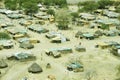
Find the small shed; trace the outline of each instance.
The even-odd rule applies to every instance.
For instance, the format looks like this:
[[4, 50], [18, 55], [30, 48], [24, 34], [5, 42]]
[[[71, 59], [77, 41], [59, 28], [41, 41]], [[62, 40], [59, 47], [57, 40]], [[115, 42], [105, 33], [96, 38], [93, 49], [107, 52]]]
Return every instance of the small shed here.
[[80, 13], [79, 15], [82, 19], [89, 20], [95, 20], [96, 19], [95, 15], [94, 15], [87, 13]]
[[86, 50], [86, 48], [80, 45], [76, 46], [75, 45], [75, 50], [79, 52], [85, 52]]
[[27, 26], [32, 24], [32, 21], [28, 20], [21, 20], [19, 23], [20, 25]]
[[109, 44], [105, 42], [98, 42], [96, 46], [94, 47], [100, 47], [101, 49], [105, 49], [109, 47]]
[[85, 39], [92, 40], [95, 38], [93, 34], [88, 33], [84, 33], [83, 36]]
[[7, 17], [13, 19], [18, 19], [23, 18], [25, 17], [21, 14], [7, 14]]
[[36, 60], [36, 55], [35, 57], [32, 53], [31, 55], [31, 52], [18, 52], [12, 55], [7, 57], [8, 60], [13, 60], [26, 61], [30, 61], [28, 60], [32, 61], [30, 60]]
[[75, 62], [73, 63], [69, 63], [71, 64], [67, 65], [67, 70], [77, 72], [83, 72], [84, 70], [84, 68], [82, 64]]
[[20, 43], [20, 48], [29, 49], [35, 48], [34, 47], [34, 45], [28, 42], [22, 42], [24, 43]]
[[76, 39], [77, 38], [80, 38], [81, 35], [83, 35], [83, 32], [79, 31], [75, 34]]
[[42, 66], [40, 66], [36, 63], [34, 63], [28, 68], [28, 72], [33, 73], [39, 73], [43, 72], [43, 69], [40, 67]]

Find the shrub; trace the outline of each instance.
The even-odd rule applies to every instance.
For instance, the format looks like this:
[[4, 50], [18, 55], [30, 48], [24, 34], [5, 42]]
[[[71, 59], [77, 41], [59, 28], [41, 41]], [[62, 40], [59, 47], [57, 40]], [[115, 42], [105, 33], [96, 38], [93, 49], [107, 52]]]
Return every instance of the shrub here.
[[10, 35], [4, 32], [0, 32], [0, 39], [11, 39]]
[[97, 2], [93, 1], [86, 1], [78, 4], [84, 7], [80, 9], [79, 8], [79, 12], [89, 12], [87, 11], [91, 12], [99, 8], [99, 4]]
[[78, 12], [75, 12], [71, 13], [71, 16], [75, 17], [73, 18], [78, 18], [79, 16]]
[[37, 12], [39, 8], [38, 7], [36, 2], [28, 1], [26, 2], [24, 2], [23, 5], [24, 10], [26, 14], [28, 14], [31, 13], [29, 14], [36, 13]]
[[99, 2], [98, 0], [99, 8], [102, 9], [103, 9], [107, 6], [112, 6], [113, 5], [115, 1], [109, 0], [100, 0]]
[[117, 5], [116, 12], [119, 12], [120, 14], [120, 4], [118, 7]]
[[105, 24], [102, 24], [100, 28], [103, 30], [109, 30], [109, 25]]
[[55, 15], [55, 11], [52, 9], [48, 9], [47, 14], [54, 15]]
[[56, 21], [58, 24], [58, 26], [56, 26], [60, 29], [64, 29], [62, 30], [66, 29], [64, 30], [68, 29], [68, 25], [71, 19], [71, 16], [67, 9], [60, 9], [60, 10], [56, 12], [55, 17]]
[[15, 10], [17, 9], [17, 1], [15, 0], [5, 0], [4, 5], [5, 3], [5, 7], [8, 9]]

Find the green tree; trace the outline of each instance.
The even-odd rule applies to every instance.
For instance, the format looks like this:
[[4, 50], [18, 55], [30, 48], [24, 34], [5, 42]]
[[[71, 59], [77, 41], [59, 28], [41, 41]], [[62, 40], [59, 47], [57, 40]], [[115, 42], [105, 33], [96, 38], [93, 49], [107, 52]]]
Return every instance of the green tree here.
[[55, 15], [55, 11], [52, 9], [48, 9], [47, 14], [54, 15]]
[[62, 30], [65, 30], [69, 28], [68, 25], [71, 19], [71, 15], [70, 14], [67, 10], [68, 9], [61, 9], [57, 11], [55, 15], [56, 21], [58, 24], [58, 28]]
[[78, 17], [79, 19], [79, 15], [78, 12], [73, 12], [72, 14], [71, 12], [72, 20], [72, 24], [75, 24], [77, 19]]
[[11, 38], [9, 34], [4, 32], [0, 32], [0, 39], [11, 39]]
[[62, 8], [63, 7], [67, 7], [67, 1], [65, 0], [54, 0], [54, 2], [55, 4], [60, 6]]
[[15, 0], [5, 0], [4, 2], [5, 6], [7, 9], [16, 10], [17, 8], [17, 1]]
[[109, 25], [105, 24], [102, 24], [100, 28], [103, 30], [109, 30]]
[[32, 14], [37, 12], [39, 8], [38, 9], [37, 3], [31, 0], [31, 1], [24, 2], [23, 4], [23, 8], [26, 14], [31, 14], [32, 16]]
[[100, 0], [99, 2], [98, 0], [99, 7], [100, 9], [104, 9], [106, 6], [110, 6], [114, 4], [115, 1], [111, 0]]
[[74, 18], [78, 18], [79, 16], [78, 12], [74, 12], [70, 14], [72, 15], [71, 16]]
[[98, 9], [99, 5], [97, 2], [93, 1], [87, 1], [83, 2], [80, 2], [78, 6], [83, 6], [83, 8], [80, 8], [79, 11], [82, 12], [89, 12], [87, 11], [91, 12], [97, 9]]
[[120, 5], [116, 7], [116, 12], [119, 12], [120, 14]]

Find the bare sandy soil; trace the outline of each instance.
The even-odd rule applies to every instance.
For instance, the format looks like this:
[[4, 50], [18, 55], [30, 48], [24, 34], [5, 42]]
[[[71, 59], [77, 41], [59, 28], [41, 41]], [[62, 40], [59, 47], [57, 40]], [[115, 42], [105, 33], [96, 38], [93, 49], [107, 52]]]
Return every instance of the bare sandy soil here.
[[[70, 42], [65, 42], [60, 44], [56, 44], [50, 43], [50, 39], [49, 41], [46, 37], [45, 39], [45, 34], [39, 34], [28, 30], [28, 34], [32, 37], [38, 38], [41, 42], [37, 44], [35, 44], [35, 48], [27, 51], [31, 51], [36, 57], [37, 55], [37, 60], [35, 61], [22, 62], [16, 61], [8, 61], [6, 62], [10, 65], [9, 66], [7, 69], [3, 69], [1, 70], [4, 74], [1, 78], [0, 76], [0, 80], [22, 80], [23, 77], [28, 77], [28, 80], [45, 80], [49, 74], [55, 75], [57, 80], [85, 80], [85, 75], [87, 71], [91, 70], [96, 71], [97, 74], [93, 80], [115, 80], [116, 70], [115, 68], [118, 63], [119, 65], [119, 59], [111, 54], [109, 52], [107, 49], [103, 50], [98, 48], [95, 48], [95, 44], [98, 42], [109, 41], [115, 41], [119, 42], [120, 38], [120, 36], [112, 37], [107, 37], [103, 36], [99, 38], [94, 40], [78, 39], [74, 37], [76, 32], [79, 30], [87, 32], [87, 31], [92, 32], [95, 30], [91, 29], [90, 29], [86, 26], [83, 27], [79, 26], [69, 25], [72, 26], [73, 30], [65, 30], [67, 31], [58, 30], [58, 32], [60, 32], [66, 36], [66, 37], [70, 38]], [[82, 62], [84, 66], [85, 71], [76, 73], [68, 71], [66, 68], [66, 64], [71, 58], [72, 57], [79, 57]], [[45, 49], [54, 48], [65, 47], [63, 46], [72, 48], [73, 50], [73, 53], [67, 54], [63, 54], [62, 57], [58, 58], [54, 58], [46, 55], [44, 51]], [[26, 51], [26, 50], [19, 48], [19, 43], [17, 43], [13, 49], [4, 49], [0, 51], [0, 58], [7, 58], [5, 57], [16, 52], [22, 51]], [[43, 72], [38, 74], [36, 74], [28, 73], [28, 67], [34, 62], [35, 62], [39, 64], [43, 69]], [[76, 52], [74, 49], [75, 49], [75, 45], [78, 45], [79, 43], [79, 42], [83, 43], [81, 45], [85, 47], [86, 47], [87, 51], [85, 52]], [[56, 29], [54, 22], [53, 24], [45, 25], [43, 25], [44, 27], [50, 29], [48, 30], [52, 30], [57, 31], [57, 27]], [[21, 27], [24, 28], [24, 27], [19, 25], [18, 22], [20, 21], [16, 20], [12, 20], [17, 28]], [[52, 67], [51, 69], [46, 69], [46, 64], [49, 63], [53, 66]], [[0, 14], [0, 17], [6, 17], [4, 16]], [[42, 60], [41, 61], [41, 56], [44, 59]], [[42, 54], [43, 56], [40, 55]]]

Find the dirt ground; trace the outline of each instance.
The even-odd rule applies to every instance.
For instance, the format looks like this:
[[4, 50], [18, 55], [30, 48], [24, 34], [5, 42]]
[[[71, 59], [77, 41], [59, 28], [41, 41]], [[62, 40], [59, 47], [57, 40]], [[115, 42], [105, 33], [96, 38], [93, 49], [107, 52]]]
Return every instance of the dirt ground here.
[[[78, 39], [74, 37], [76, 32], [79, 30], [87, 32], [87, 31], [91, 32], [95, 31], [94, 29], [90, 29], [86, 26], [82, 27], [83, 26], [79, 26], [69, 25], [74, 29], [72, 30], [65, 30], [67, 31], [58, 30], [58, 32], [60, 32], [70, 39], [70, 41], [69, 42], [65, 42], [60, 44], [50, 43], [50, 40], [46, 38], [45, 39], [45, 34], [39, 34], [28, 30], [28, 34], [32, 37], [37, 38], [40, 40], [40, 43], [36, 44], [34, 49], [27, 50], [28, 51], [31, 51], [36, 57], [37, 55], [37, 60], [35, 61], [22, 62], [16, 61], [7, 61], [7, 62], [9, 66], [7, 69], [3, 69], [0, 71], [4, 73], [4, 74], [1, 78], [0, 76], [0, 80], [21, 80], [25, 77], [29, 78], [27, 79], [30, 80], [46, 80], [48, 75], [51, 74], [56, 76], [56, 80], [85, 80], [86, 76], [85, 75], [87, 71], [91, 70], [96, 71], [97, 74], [95, 76], [93, 80], [115, 80], [116, 76], [116, 70], [115, 68], [118, 63], [119, 65], [120, 60], [116, 57], [109, 53], [108, 49], [104, 49], [104, 50], [97, 48], [95, 48], [95, 46], [97, 42], [110, 41], [115, 41], [120, 42], [120, 36], [111, 37], [107, 37], [103, 36], [99, 38], [94, 40]], [[66, 68], [66, 64], [71, 58], [72, 57], [79, 57], [82, 62], [84, 66], [84, 72], [80, 72], [76, 73], [69, 71]], [[46, 49], [53, 48], [55, 48], [59, 47], [69, 47], [73, 49], [73, 53], [67, 54], [63, 54], [62, 57], [58, 58], [54, 58], [46, 55], [45, 52]], [[6, 49], [0, 50], [0, 58], [4, 58], [4, 60], [7, 56], [12, 54], [16, 52], [22, 51], [26, 51], [25, 49], [23, 49], [19, 48], [19, 43], [13, 46], [15, 47], [12, 49]], [[35, 62], [39, 64], [43, 69], [43, 71], [42, 73], [36, 74], [28, 73], [28, 67], [34, 62]], [[81, 45], [85, 47], [86, 47], [86, 52], [79, 52], [75, 51], [75, 45], [76, 45], [80, 44], [78, 43], [81, 42]], [[50, 24], [51, 23], [46, 23], [48, 24], [43, 25], [44, 27], [50, 29], [48, 30], [52, 30], [57, 31], [57, 28], [56, 28], [54, 23]], [[24, 28], [23, 26], [19, 25], [19, 20], [13, 20], [11, 21], [15, 24], [16, 28], [20, 28], [18, 27]], [[46, 64], [49, 63], [53, 66], [52, 67], [51, 69], [46, 69]], [[4, 17], [5, 18], [5, 16], [0, 14], [0, 17]], [[6, 18], [6, 19], [10, 20], [7, 17]], [[41, 55], [42, 53], [42, 56]], [[42, 61], [41, 59], [42, 58]]]

